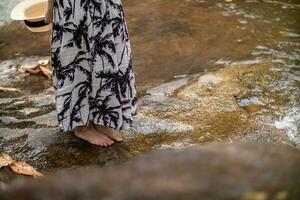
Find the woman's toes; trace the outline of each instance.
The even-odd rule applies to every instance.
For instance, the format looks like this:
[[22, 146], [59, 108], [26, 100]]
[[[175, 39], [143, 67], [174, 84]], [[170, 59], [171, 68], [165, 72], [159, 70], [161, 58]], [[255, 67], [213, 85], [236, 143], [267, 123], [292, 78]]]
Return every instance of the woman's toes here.
[[94, 124], [95, 129], [99, 131], [101, 133], [107, 136], [111, 139], [117, 141], [123, 141], [123, 139], [122, 135], [119, 131], [115, 130], [112, 128], [106, 126], [100, 125], [94, 123], [93, 126]]
[[106, 142], [104, 142], [104, 146], [108, 146], [108, 143]]
[[107, 130], [107, 131], [103, 133], [105, 134], [112, 139], [118, 141], [122, 141], [123, 139], [121, 133], [115, 131], [115, 130], [109, 129], [111, 130]]
[[123, 139], [121, 135], [116, 135], [115, 137], [117, 141], [122, 141]]
[[108, 146], [112, 144], [113, 143], [115, 143], [113, 141], [108, 138], [106, 138], [106, 140], [104, 142], [105, 145]]
[[110, 145], [114, 143], [114, 141], [113, 140], [109, 140], [108, 143]]

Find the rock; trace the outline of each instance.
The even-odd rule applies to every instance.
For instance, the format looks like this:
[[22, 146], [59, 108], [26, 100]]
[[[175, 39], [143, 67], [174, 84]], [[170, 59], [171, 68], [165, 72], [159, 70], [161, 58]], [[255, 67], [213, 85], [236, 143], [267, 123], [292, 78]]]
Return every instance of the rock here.
[[187, 148], [187, 147], [191, 147], [196, 145], [198, 144], [194, 144], [191, 140], [192, 139], [183, 139], [181, 138], [180, 140], [176, 141], [166, 142], [162, 144], [155, 145], [154, 144], [153, 149], [168, 149], [183, 150]]
[[[277, 144], [278, 143], [289, 144], [293, 146], [298, 146], [287, 135], [285, 129], [289, 131], [289, 135], [293, 135], [298, 128], [296, 117], [291, 121], [286, 118], [279, 124], [276, 116], [280, 114], [280, 108], [288, 102], [285, 95], [280, 94], [281, 90], [273, 94], [274, 88], [278, 89], [276, 82], [280, 80], [280, 76], [277, 71], [271, 71], [272, 65], [269, 60], [263, 60], [259, 62], [229, 65], [227, 68], [206, 74], [195, 74], [173, 80], [147, 90], [146, 94], [138, 99], [139, 109], [138, 115], [134, 116], [133, 128], [123, 131], [125, 141], [104, 149], [91, 145], [78, 139], [70, 132], [62, 134], [58, 132], [54, 98], [53, 87], [48, 86], [46, 90], [28, 94], [15, 98], [10, 103], [5, 96], [1, 109], [4, 115], [0, 117], [1, 122], [0, 151], [7, 153], [18, 159], [29, 163], [39, 170], [55, 169], [86, 166], [94, 164], [102, 166], [106, 164], [127, 160], [134, 156], [142, 154], [150, 149], [184, 149], [188, 147], [213, 141], [256, 142]], [[21, 111], [33, 111], [32, 107], [40, 110], [26, 115]]]
[[18, 110], [26, 115], [28, 115], [39, 111], [41, 109], [35, 108], [24, 108], [20, 110]]
[[189, 79], [188, 77], [182, 77], [184, 78], [179, 78], [169, 82], [163, 84], [152, 88], [147, 90], [147, 94], [148, 93], [151, 95], [160, 95], [165, 96], [169, 94], [171, 94], [177, 89], [187, 84], [187, 83]]
[[208, 145], [194, 146], [182, 151], [156, 151], [142, 155], [122, 164], [103, 167], [102, 169], [96, 168], [51, 174], [44, 179], [36, 180], [16, 180], [4, 191], [0, 193], [0, 199], [8, 200], [12, 199], [25, 200], [45, 199], [68, 200], [120, 199], [124, 200], [131, 199], [141, 199], [145, 200], [156, 199], [168, 199], [172, 200], [187, 199], [233, 200], [264, 199], [272, 199], [276, 198], [297, 200], [300, 195], [299, 187], [300, 183], [300, 154], [299, 150], [283, 145], [277, 145], [213, 143]]
[[191, 131], [193, 130], [193, 126], [176, 121], [168, 119], [163, 119], [152, 117], [147, 116], [143, 114], [138, 114], [138, 116], [135, 121], [134, 126], [135, 130], [141, 133], [142, 134], [146, 134], [163, 132], [168, 133], [174, 133], [187, 131]]
[[198, 79], [198, 83], [205, 85], [216, 85], [222, 82], [223, 80], [222, 78], [211, 74], [207, 74], [202, 76]]

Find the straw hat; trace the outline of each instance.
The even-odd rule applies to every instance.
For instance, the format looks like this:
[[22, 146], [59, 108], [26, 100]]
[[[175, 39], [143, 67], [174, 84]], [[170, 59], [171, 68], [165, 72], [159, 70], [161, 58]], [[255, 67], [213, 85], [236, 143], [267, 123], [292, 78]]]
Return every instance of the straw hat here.
[[51, 30], [52, 24], [53, 23], [48, 24], [44, 22], [46, 11], [47, 13], [48, 5], [48, 0], [24, 0], [15, 6], [11, 12], [11, 19], [16, 20], [23, 20], [25, 24], [25, 25], [28, 29], [29, 30], [33, 32], [43, 32]]

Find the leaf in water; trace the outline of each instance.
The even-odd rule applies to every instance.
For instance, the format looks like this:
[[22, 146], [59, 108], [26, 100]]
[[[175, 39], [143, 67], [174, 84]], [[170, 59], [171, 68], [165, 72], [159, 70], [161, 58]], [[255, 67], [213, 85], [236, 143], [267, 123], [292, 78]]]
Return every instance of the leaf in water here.
[[36, 177], [43, 176], [40, 172], [36, 171], [32, 166], [24, 162], [14, 162], [9, 165], [11, 169], [15, 172], [19, 174], [28, 175]]
[[40, 68], [44, 75], [46, 75], [50, 80], [51, 78], [52, 73], [51, 69], [50, 69], [46, 66], [44, 66], [40, 65]]
[[15, 91], [19, 91], [21, 90], [17, 88], [5, 87], [1, 87], [0, 85], [0, 91], [9, 91], [13, 92]]
[[16, 68], [16, 70], [19, 72], [24, 73], [26, 72], [33, 75], [37, 74], [42, 73], [48, 77], [48, 79], [51, 79], [52, 74], [52, 70], [50, 66], [51, 62], [50, 59], [45, 59], [43, 60], [39, 60], [37, 65], [34, 67], [29, 68], [20, 66], [19, 64]]
[[22, 66], [21, 65], [17, 65], [16, 67], [16, 71], [23, 73], [26, 71], [22, 68]]
[[33, 68], [23, 68], [24, 71], [29, 73], [32, 74], [37, 74], [41, 72], [40, 66], [38, 65]]
[[39, 60], [38, 63], [40, 65], [48, 65], [50, 60], [51, 59], [42, 59], [44, 60]]
[[2, 153], [0, 155], [0, 168], [6, 166], [7, 166], [14, 162], [14, 161], [8, 154]]

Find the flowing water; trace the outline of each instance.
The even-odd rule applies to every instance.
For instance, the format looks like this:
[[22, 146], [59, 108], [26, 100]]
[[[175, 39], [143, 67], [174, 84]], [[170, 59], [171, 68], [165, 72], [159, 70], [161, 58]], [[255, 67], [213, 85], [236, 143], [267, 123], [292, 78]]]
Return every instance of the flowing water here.
[[0, 69], [1, 85], [22, 88], [21, 93], [0, 92], [0, 101], [0, 151], [5, 151], [17, 158], [25, 160], [40, 168], [62, 168], [76, 165], [101, 164], [122, 160], [154, 148], [181, 148], [210, 141], [235, 140], [283, 143], [288, 143], [300, 148], [300, 0], [294, 0], [234, 0], [230, 1], [206, 0], [122, 0], [131, 38], [140, 105], [140, 112], [136, 119], [136, 124], [133, 131], [128, 133], [128, 141], [106, 151], [92, 148], [71, 137], [57, 134], [53, 98], [53, 91], [49, 87], [51, 82], [41, 75], [31, 76], [15, 72], [16, 65], [33, 65], [40, 59], [49, 56], [48, 33], [29, 33], [20, 22], [8, 22], [8, 11], [17, 1], [2, 1], [0, 2], [1, 22], [5, 22], [0, 30]]

